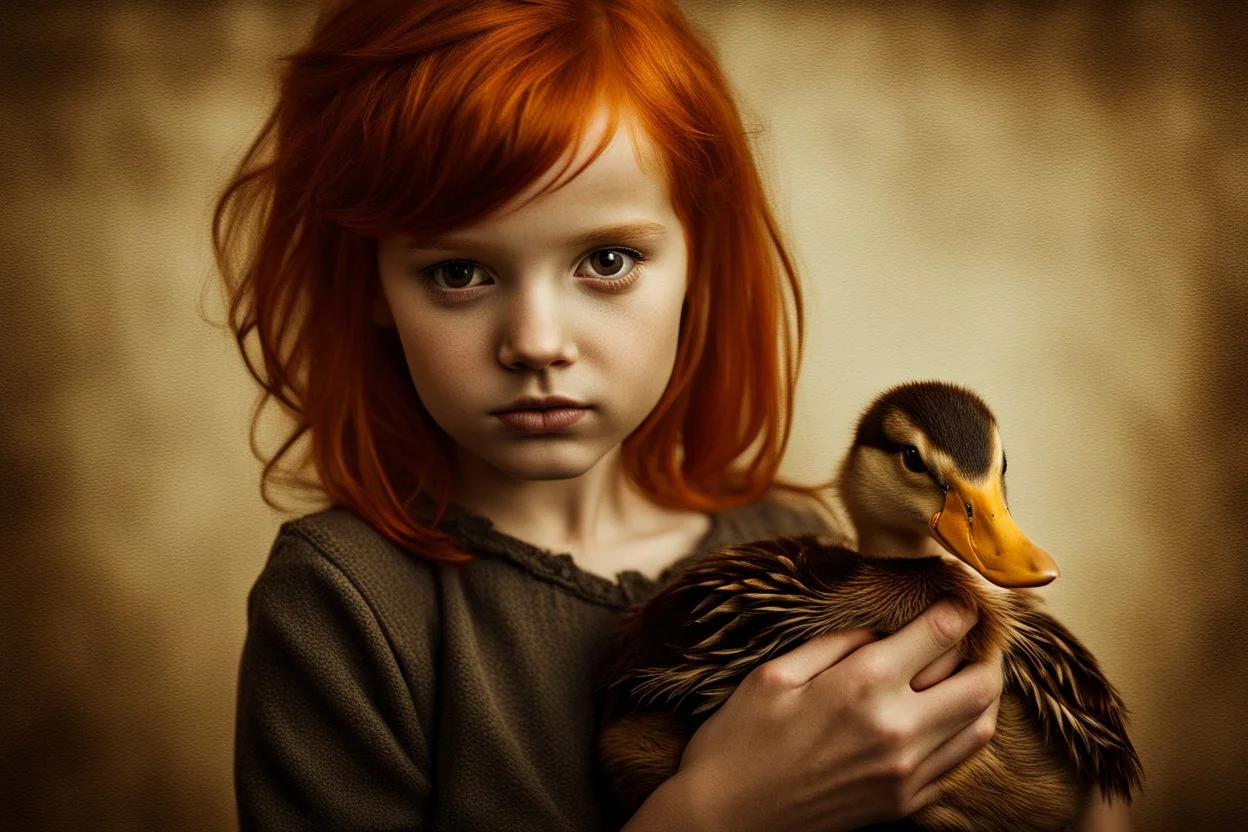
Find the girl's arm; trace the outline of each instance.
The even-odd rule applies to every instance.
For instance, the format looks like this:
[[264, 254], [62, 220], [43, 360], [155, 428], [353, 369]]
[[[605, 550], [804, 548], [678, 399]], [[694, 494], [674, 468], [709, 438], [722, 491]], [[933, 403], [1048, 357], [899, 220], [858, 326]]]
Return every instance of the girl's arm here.
[[366, 597], [331, 560], [299, 536], [283, 533], [250, 596], [248, 630], [240, 671], [236, 726], [235, 783], [241, 829], [316, 828], [422, 828], [430, 788], [426, 731], [407, 684]]

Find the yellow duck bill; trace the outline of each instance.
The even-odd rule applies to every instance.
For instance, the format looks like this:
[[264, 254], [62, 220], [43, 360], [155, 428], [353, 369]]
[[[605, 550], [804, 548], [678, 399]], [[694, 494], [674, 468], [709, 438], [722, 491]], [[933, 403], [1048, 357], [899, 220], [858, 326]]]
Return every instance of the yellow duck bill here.
[[1060, 575], [1058, 565], [1050, 555], [1029, 541], [1017, 526], [1006, 508], [999, 484], [993, 484], [987, 488], [976, 488], [960, 482], [950, 482], [944, 508], [932, 516], [930, 523], [931, 534], [942, 546], [992, 583], [1007, 588], [1037, 587], [1048, 584]]

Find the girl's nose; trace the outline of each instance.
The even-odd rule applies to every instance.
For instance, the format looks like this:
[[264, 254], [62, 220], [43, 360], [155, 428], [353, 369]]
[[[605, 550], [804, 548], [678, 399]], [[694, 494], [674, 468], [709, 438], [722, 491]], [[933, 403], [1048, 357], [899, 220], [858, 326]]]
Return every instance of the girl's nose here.
[[566, 310], [561, 305], [557, 289], [549, 285], [539, 285], [524, 288], [516, 292], [508, 306], [497, 358], [503, 366], [512, 369], [542, 370], [551, 367], [563, 366], [573, 363], [577, 357], [577, 351], [565, 318]]

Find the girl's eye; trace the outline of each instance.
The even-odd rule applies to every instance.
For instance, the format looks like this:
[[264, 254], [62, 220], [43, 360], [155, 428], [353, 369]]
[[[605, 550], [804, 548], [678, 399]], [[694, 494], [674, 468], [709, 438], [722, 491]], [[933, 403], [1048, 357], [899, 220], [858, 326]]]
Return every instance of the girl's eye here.
[[486, 285], [492, 281], [484, 271], [470, 261], [448, 261], [431, 267], [424, 271], [426, 278], [439, 288], [455, 290], [471, 288], [481, 285]]
[[902, 451], [902, 457], [903, 463], [907, 469], [915, 473], [924, 473], [928, 471], [927, 467], [924, 463], [916, 447], [912, 445], [904, 445]]
[[638, 263], [645, 259], [640, 253], [629, 249], [610, 248], [602, 249], [592, 253], [583, 261], [583, 265], [589, 268], [589, 277], [608, 280], [618, 279], [628, 276], [635, 268]]
[[[595, 251], [583, 260], [577, 271], [578, 275], [606, 281], [623, 282], [636, 270], [637, 264], [645, 260], [645, 256], [630, 249], [611, 248]], [[470, 261], [464, 260], [443, 261], [423, 270], [422, 275], [436, 289], [446, 291], [464, 290], [491, 284], [495, 282], [485, 270]]]

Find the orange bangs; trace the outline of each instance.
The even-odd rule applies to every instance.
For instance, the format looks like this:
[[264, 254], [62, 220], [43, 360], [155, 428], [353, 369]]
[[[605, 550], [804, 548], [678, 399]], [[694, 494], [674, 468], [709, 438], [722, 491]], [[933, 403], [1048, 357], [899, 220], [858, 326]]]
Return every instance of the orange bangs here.
[[253, 442], [263, 406], [275, 399], [295, 423], [285, 443], [265, 461], [262, 495], [278, 477], [278, 464], [306, 434], [308, 459], [327, 498], [358, 513], [390, 540], [428, 559], [453, 562], [466, 557], [414, 507], [428, 503], [439, 516], [453, 496], [452, 444], [419, 404], [395, 332], [374, 325], [372, 311], [378, 296], [375, 238], [398, 231], [437, 235], [491, 214], [578, 147], [598, 106], [607, 105], [612, 125], [635, 124], [658, 152], [689, 245], [691, 268], [675, 371], [656, 409], [623, 445], [624, 468], [643, 492], [666, 507], [714, 510], [754, 500], [772, 486], [788, 437], [801, 337], [801, 302], [797, 282], [766, 200], [735, 105], [714, 57], [674, 5], [656, 0], [489, 0], [478, 2], [370, 0], [333, 3], [322, 16], [307, 48], [289, 58], [276, 109], [216, 207], [213, 241], [229, 299], [231, 324], [249, 370], [264, 389], [253, 422]]

